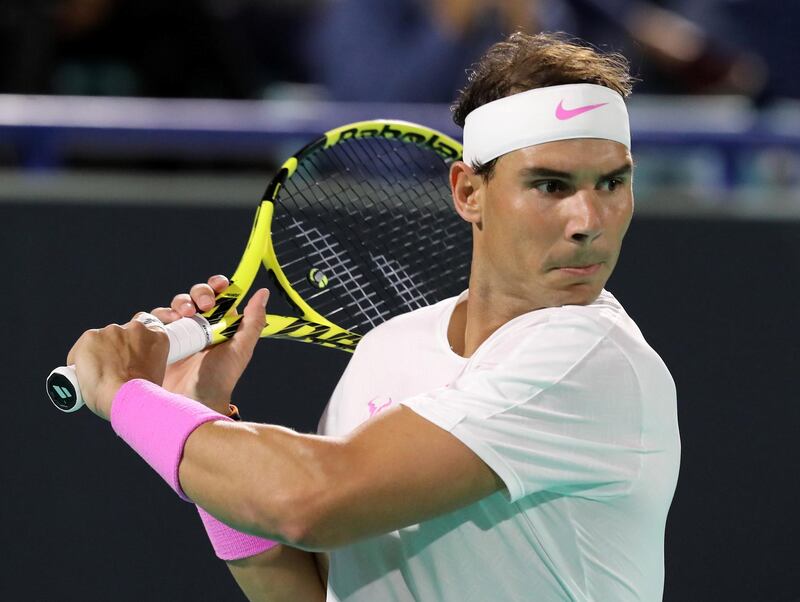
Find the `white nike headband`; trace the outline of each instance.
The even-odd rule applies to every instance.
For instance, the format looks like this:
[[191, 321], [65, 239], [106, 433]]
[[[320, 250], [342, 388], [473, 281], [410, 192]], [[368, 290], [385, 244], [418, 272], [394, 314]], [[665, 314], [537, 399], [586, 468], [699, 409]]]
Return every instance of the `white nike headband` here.
[[482, 105], [468, 114], [465, 121], [463, 136], [463, 160], [472, 166], [485, 163], [511, 151], [530, 146], [554, 141], [581, 138], [595, 138], [616, 141], [630, 148], [630, 130], [627, 110], [622, 95], [604, 86], [580, 83], [538, 88], [509, 96]]

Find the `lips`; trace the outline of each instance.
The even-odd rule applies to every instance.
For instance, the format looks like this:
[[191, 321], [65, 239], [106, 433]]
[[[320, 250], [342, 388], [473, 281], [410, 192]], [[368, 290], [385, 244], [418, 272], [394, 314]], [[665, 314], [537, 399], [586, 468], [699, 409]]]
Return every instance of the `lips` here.
[[563, 273], [578, 276], [589, 276], [595, 274], [601, 267], [603, 263], [599, 262], [597, 263], [591, 263], [576, 265], [564, 266], [553, 268]]

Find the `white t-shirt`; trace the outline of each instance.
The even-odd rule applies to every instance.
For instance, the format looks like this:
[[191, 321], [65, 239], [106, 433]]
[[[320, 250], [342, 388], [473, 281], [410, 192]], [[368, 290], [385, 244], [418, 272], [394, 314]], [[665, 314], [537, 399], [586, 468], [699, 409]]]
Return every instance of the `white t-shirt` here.
[[646, 342], [635, 324], [612, 295], [604, 291], [592, 305], [541, 309], [515, 318], [493, 333], [469, 359], [451, 352], [445, 335], [456, 297], [393, 319], [371, 331], [360, 343], [321, 419], [319, 434], [344, 435], [391, 404], [402, 403], [459, 439], [490, 466], [508, 488], [452, 513], [331, 551], [327, 602], [421, 601], [425, 602], [550, 601], [623, 602], [663, 599], [665, 522], [677, 480], [680, 451], [674, 383], [664, 363]]

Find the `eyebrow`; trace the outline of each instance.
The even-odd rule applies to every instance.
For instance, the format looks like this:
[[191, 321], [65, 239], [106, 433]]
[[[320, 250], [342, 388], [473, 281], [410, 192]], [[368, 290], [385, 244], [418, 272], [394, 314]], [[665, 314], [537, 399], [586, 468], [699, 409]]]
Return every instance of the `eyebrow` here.
[[[520, 172], [522, 176], [529, 177], [559, 178], [561, 179], [570, 180], [574, 178], [574, 174], [569, 172], [552, 169], [544, 167], [523, 168]], [[607, 173], [601, 175], [600, 179], [605, 180], [611, 178], [631, 174], [633, 167], [632, 163], [626, 162], [625, 164]]]

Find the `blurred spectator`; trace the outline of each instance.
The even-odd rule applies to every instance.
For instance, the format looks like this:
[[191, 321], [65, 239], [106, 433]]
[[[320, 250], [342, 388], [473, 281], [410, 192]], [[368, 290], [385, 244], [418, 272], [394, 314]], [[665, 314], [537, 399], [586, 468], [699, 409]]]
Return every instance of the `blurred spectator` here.
[[[312, 83], [306, 60], [306, 49], [309, 25], [324, 0], [206, 0], [215, 11], [223, 27], [227, 27], [233, 36], [246, 51], [249, 60], [255, 65], [256, 72], [257, 93], [259, 97], [270, 97], [281, 96], [287, 88], [289, 94], [296, 94], [300, 88]], [[309, 94], [319, 94], [314, 89]]]
[[174, 0], [3, 0], [0, 4], [0, 92], [243, 98], [297, 94], [297, 88], [283, 83], [321, 82], [334, 100], [449, 102], [466, 80], [466, 70], [485, 48], [511, 31], [565, 31], [606, 49], [620, 51], [630, 58], [641, 81], [638, 92], [675, 93], [736, 93], [765, 100], [777, 96], [800, 97], [800, 81], [792, 75], [793, 61], [800, 51], [800, 39], [791, 28], [800, 20], [800, 3], [775, 0]]
[[671, 4], [684, 15], [715, 35], [719, 39], [753, 51], [765, 60], [769, 75], [761, 99], [766, 101], [776, 97], [787, 97], [800, 98], [800, 80], [796, 75], [797, 58], [800, 54], [800, 37], [797, 32], [800, 21], [800, 2], [793, 0], [671, 0]]
[[490, 45], [507, 33], [519, 29], [529, 31], [569, 29], [568, 13], [564, 0], [329, 0], [319, 17], [311, 39], [309, 60], [314, 76], [326, 86], [333, 98], [340, 100], [413, 102], [450, 102], [456, 91], [465, 83], [465, 70]]
[[[766, 76], [765, 64], [758, 54], [747, 49], [740, 39], [723, 35], [716, 29], [690, 19], [673, 9], [684, 0], [663, 0], [659, 3], [647, 0], [570, 0], [576, 9], [580, 34], [590, 40], [608, 43], [631, 58], [643, 83], [636, 88], [640, 92], [712, 94], [716, 93], [739, 94], [753, 97], [759, 95], [764, 87]], [[695, 0], [692, 5], [704, 5]]]
[[0, 9], [1, 58], [0, 63], [0, 85], [5, 92], [156, 96], [161, 97], [207, 97], [238, 98], [259, 97], [267, 83], [276, 78], [304, 78], [300, 61], [292, 62], [291, 44], [303, 37], [297, 29], [312, 2], [299, 0], [279, 2], [261, 1], [137, 0], [6, 0]]
[[343, 100], [448, 102], [465, 80], [465, 69], [490, 44], [513, 30], [538, 31], [563, 30], [604, 48], [622, 52], [629, 57], [643, 82], [638, 91], [668, 93], [726, 93], [758, 96], [764, 88], [766, 73], [764, 63], [757, 54], [738, 42], [742, 38], [706, 28], [669, 8], [686, 2], [694, 6], [717, 3], [742, 4], [747, 0], [713, 0], [690, 3], [684, 0], [525, 0], [328, 0], [310, 44], [312, 74], [326, 85], [334, 98]]

